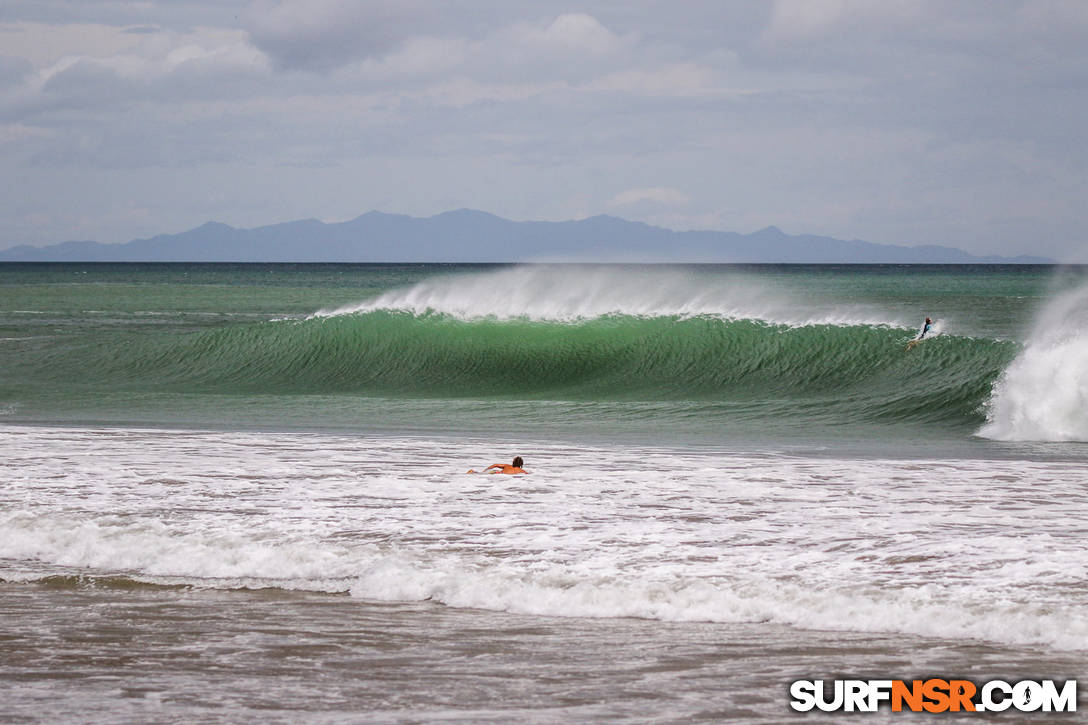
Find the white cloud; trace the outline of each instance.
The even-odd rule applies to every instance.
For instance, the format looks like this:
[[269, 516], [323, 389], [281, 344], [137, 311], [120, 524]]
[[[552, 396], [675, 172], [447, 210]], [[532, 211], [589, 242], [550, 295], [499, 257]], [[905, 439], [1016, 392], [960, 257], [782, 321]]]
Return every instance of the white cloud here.
[[583, 81], [598, 73], [630, 62], [638, 41], [635, 35], [618, 36], [589, 14], [562, 14], [553, 20], [539, 23], [517, 23], [500, 29], [484, 37], [474, 48], [474, 67], [481, 73], [530, 80], [561, 77], [572, 82]]
[[650, 188], [630, 189], [619, 193], [608, 200], [607, 204], [612, 207], [622, 207], [644, 202], [648, 202], [668, 206], [683, 206], [692, 202], [689, 196], [678, 189], [666, 187], [654, 187]]
[[775, 0], [766, 36], [775, 40], [810, 39], [847, 30], [870, 29], [913, 25], [932, 13], [929, 0]]
[[625, 92], [658, 96], [680, 96], [732, 92], [736, 91], [724, 88], [715, 70], [695, 62], [672, 64], [658, 68], [625, 70], [613, 72], [592, 80], [580, 86], [583, 90]]
[[584, 14], [566, 14], [549, 21], [534, 23], [519, 22], [499, 28], [475, 38], [464, 36], [412, 36], [390, 52], [369, 58], [355, 68], [360, 75], [373, 82], [401, 83], [407, 76], [430, 77], [443, 84], [468, 82], [483, 85], [507, 84], [527, 87], [537, 85], [545, 86], [558, 81], [577, 83], [624, 64], [635, 43], [634, 36], [618, 37], [591, 16]]
[[368, 58], [350, 71], [378, 81], [387, 80], [397, 80], [407, 77], [422, 77], [448, 75], [458, 70], [465, 62], [472, 49], [468, 39], [456, 38], [415, 37], [407, 41], [397, 50], [381, 57]]
[[[578, 87], [589, 90], [600, 90], [584, 82], [631, 62], [636, 40], [633, 36], [619, 37], [587, 14], [566, 14], [549, 21], [509, 24], [477, 39], [462, 36], [412, 36], [389, 52], [347, 64], [325, 76], [350, 88], [353, 80], [365, 83], [370, 90], [384, 89], [408, 99], [430, 98], [442, 105], [465, 105], [480, 100], [524, 99], [537, 94]], [[674, 85], [677, 78], [655, 79], [627, 79], [628, 85], [653, 83]], [[624, 79], [615, 79], [614, 84], [624, 83]]]
[[567, 13], [559, 16], [546, 27], [523, 25], [516, 26], [512, 30], [513, 39], [517, 42], [545, 52], [557, 52], [568, 54], [606, 55], [621, 50], [629, 41], [620, 38], [605, 27], [593, 16], [583, 13]]
[[127, 33], [124, 28], [111, 28], [97, 25], [56, 27], [38, 24], [20, 24], [16, 30], [7, 29], [16, 40], [10, 47], [36, 66], [33, 82], [39, 86], [77, 66], [96, 68], [130, 79], [152, 79], [167, 75], [185, 67], [203, 66], [216, 69], [233, 68], [264, 70], [268, 68], [267, 58], [249, 43], [245, 32], [211, 28], [198, 28], [186, 33], [148, 30], [137, 34]]
[[8, 144], [22, 144], [34, 140], [39, 140], [51, 138], [52, 133], [44, 129], [39, 128], [18, 123], [0, 125], [0, 146]]
[[[213, 98], [238, 92], [238, 84], [268, 77], [271, 66], [266, 56], [250, 44], [245, 32], [211, 28], [195, 28], [184, 33], [147, 29], [135, 34], [116, 28], [89, 26], [86, 37], [72, 31], [74, 26], [62, 26], [55, 38], [48, 25], [23, 23], [13, 35], [19, 39], [17, 46], [52, 47], [49, 52], [30, 53], [37, 65], [0, 93], [0, 113], [14, 121], [34, 124], [41, 114], [74, 107], [89, 109], [108, 115], [134, 101], [151, 101], [175, 104], [202, 97]], [[63, 44], [74, 38], [84, 38], [69, 47]]]
[[5, 54], [22, 58], [36, 67], [52, 64], [67, 56], [103, 57], [127, 52], [139, 47], [146, 42], [146, 38], [137, 34], [126, 33], [124, 26], [112, 26], [92, 23], [72, 24], [53, 24], [29, 22], [0, 24], [0, 44]]

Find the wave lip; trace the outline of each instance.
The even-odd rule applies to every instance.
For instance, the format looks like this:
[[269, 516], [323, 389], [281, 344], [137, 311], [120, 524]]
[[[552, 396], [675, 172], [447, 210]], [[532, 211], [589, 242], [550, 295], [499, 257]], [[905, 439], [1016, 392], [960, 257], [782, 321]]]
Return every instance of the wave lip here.
[[1088, 284], [1058, 295], [1043, 309], [1023, 350], [1011, 363], [994, 385], [987, 407], [987, 423], [979, 430], [979, 435], [997, 440], [1058, 442], [1063, 441], [1088, 442]]
[[320, 310], [310, 317], [321, 318], [379, 311], [406, 312], [416, 315], [440, 314], [463, 320], [522, 320], [556, 322], [578, 322], [610, 316], [690, 318], [704, 316], [733, 320], [747, 319], [788, 326], [822, 325], [880, 325], [910, 327], [902, 321], [853, 306], [798, 299], [786, 290], [774, 288], [765, 280], [756, 280], [739, 275], [709, 275], [690, 270], [603, 266], [531, 265], [473, 274], [427, 279], [409, 288], [391, 290], [369, 300], [330, 310]]

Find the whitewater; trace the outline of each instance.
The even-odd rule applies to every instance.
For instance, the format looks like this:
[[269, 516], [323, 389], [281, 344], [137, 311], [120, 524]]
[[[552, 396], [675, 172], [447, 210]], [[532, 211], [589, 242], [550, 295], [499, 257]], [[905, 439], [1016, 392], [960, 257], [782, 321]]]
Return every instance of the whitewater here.
[[[862, 676], [1081, 677], [1088, 644], [1088, 448], [1088, 292], [1081, 273], [1018, 267], [740, 267], [344, 265], [0, 265], [0, 615], [7, 625], [0, 668], [12, 717], [107, 722], [162, 719], [531, 722], [683, 720], [778, 722], [789, 681], [850, 671]], [[522, 455], [529, 476], [465, 474]], [[925, 314], [936, 319], [935, 335], [907, 350]]]
[[989, 407], [988, 420], [980, 435], [1005, 440], [1088, 441], [1088, 285], [1062, 290], [1040, 311], [1023, 350], [995, 384]]
[[[373, 441], [318, 435], [291, 436], [136, 430], [104, 434], [77, 430], [7, 428], [0, 523], [0, 553], [22, 564], [5, 577], [24, 582], [51, 576], [128, 577], [144, 582], [216, 588], [280, 588], [347, 593], [366, 600], [423, 601], [536, 615], [775, 623], [822, 629], [856, 629], [1088, 648], [1088, 544], [1078, 534], [1088, 527], [1088, 514], [1066, 509], [1081, 490], [1081, 464], [962, 461], [811, 460], [787, 456], [743, 456], [535, 445], [525, 452], [532, 475], [520, 478], [465, 474], [462, 469], [495, 456], [485, 442], [384, 438]], [[56, 486], [51, 452], [63, 445], [67, 465], [64, 486]]]

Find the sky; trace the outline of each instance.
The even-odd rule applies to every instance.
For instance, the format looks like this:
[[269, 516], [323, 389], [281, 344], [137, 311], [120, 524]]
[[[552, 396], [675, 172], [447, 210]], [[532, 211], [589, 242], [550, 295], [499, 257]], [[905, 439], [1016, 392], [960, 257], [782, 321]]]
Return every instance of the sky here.
[[0, 0], [0, 247], [78, 240], [114, 242], [190, 229], [211, 220], [247, 228], [308, 217], [341, 222], [371, 210], [426, 216], [467, 206], [517, 220], [565, 220], [607, 214], [671, 228], [751, 232], [773, 224], [792, 234], [808, 233], [894, 244], [945, 244], [979, 254], [1035, 254], [1088, 263], [1088, 3], [1081, 0], [582, 0], [451, 0], [437, 1], [229, 0]]

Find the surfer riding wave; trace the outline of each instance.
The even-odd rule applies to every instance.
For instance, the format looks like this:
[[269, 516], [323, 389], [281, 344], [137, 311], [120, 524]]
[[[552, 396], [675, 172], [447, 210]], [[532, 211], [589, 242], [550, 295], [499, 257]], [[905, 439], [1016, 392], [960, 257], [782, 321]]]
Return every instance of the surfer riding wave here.
[[908, 350], [918, 344], [931, 332], [933, 325], [931, 318], [927, 316], [918, 335], [907, 344], [907, 348]]

